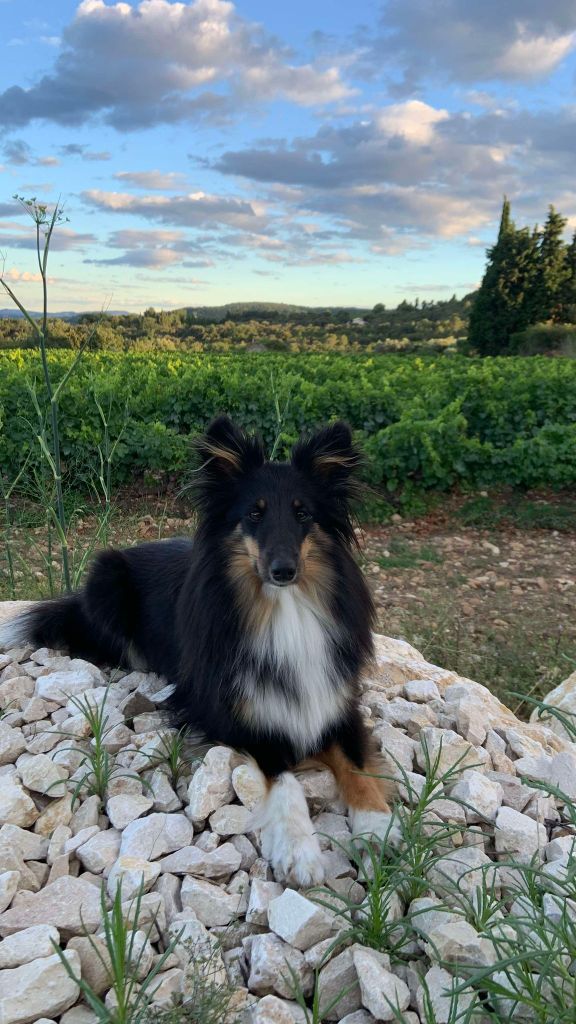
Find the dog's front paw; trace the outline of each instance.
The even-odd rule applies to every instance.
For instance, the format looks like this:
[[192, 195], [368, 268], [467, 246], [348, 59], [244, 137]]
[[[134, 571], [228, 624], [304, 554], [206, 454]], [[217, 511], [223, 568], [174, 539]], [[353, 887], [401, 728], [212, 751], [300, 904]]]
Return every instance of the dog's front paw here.
[[325, 874], [325, 867], [319, 843], [315, 835], [293, 835], [286, 828], [270, 827], [262, 831], [262, 855], [271, 864], [276, 878], [295, 884], [299, 887], [305, 887], [323, 882]]

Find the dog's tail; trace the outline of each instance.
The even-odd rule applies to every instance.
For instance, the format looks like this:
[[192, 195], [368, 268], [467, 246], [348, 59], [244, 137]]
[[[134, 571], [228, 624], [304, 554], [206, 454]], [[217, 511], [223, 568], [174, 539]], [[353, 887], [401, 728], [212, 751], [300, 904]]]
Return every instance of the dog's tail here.
[[0, 624], [0, 647], [9, 648], [29, 643], [37, 647], [45, 647], [57, 649], [67, 648], [75, 652], [91, 650], [93, 644], [88, 623], [83, 613], [79, 595], [73, 594], [60, 598], [44, 600], [33, 605], [14, 618]]

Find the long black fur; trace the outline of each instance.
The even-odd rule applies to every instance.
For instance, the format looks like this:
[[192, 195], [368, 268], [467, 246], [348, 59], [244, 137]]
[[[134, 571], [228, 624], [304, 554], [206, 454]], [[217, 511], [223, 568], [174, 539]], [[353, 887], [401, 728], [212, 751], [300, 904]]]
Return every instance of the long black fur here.
[[[226, 417], [215, 420], [198, 444], [200, 461], [195, 498], [200, 522], [194, 540], [178, 539], [139, 545], [128, 549], [103, 551], [95, 558], [83, 589], [68, 597], [39, 603], [20, 620], [22, 635], [37, 645], [68, 649], [75, 655], [103, 664], [131, 667], [135, 656], [175, 686], [170, 706], [175, 722], [190, 726], [211, 741], [224, 743], [252, 754], [269, 778], [295, 766], [304, 757], [315, 755], [336, 741], [358, 769], [364, 768], [367, 744], [358, 708], [357, 680], [372, 654], [373, 605], [366, 583], [352, 555], [354, 537], [349, 506], [353, 473], [360, 459], [346, 424], [335, 424], [296, 444], [290, 463], [266, 463], [261, 443], [238, 430]], [[312, 511], [311, 523], [270, 522], [257, 538], [263, 549], [272, 548], [286, 560], [314, 524], [321, 530], [334, 579], [338, 582], [330, 597], [332, 618], [339, 626], [338, 636], [330, 639], [333, 656], [348, 696], [347, 707], [310, 749], [302, 750], [288, 737], [242, 723], [235, 711], [234, 680], [240, 668], [257, 673], [259, 687], [290, 688], [290, 679], [273, 663], [257, 664], [247, 647], [245, 618], [229, 572], [229, 540], [238, 528], [257, 531], [260, 527], [247, 520], [247, 512], [263, 495], [283, 509], [296, 495]]]

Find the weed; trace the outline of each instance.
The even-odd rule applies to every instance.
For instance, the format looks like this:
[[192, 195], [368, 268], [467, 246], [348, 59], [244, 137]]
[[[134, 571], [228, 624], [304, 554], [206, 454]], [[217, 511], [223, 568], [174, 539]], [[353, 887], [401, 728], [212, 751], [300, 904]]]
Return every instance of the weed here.
[[172, 788], [176, 791], [180, 780], [191, 772], [192, 760], [186, 753], [189, 740], [188, 728], [184, 726], [177, 731], [173, 730], [167, 730], [161, 733], [159, 748], [153, 753], [142, 752], [150, 761], [150, 768], [166, 766]]
[[143, 889], [135, 896], [127, 914], [122, 902], [121, 883], [118, 883], [110, 911], [106, 906], [106, 891], [103, 885], [101, 892], [101, 909], [103, 938], [106, 951], [105, 956], [90, 933], [84, 931], [94, 954], [108, 975], [113, 996], [108, 1006], [85, 979], [76, 975], [65, 956], [55, 943], [54, 947], [68, 974], [79, 987], [86, 1001], [95, 1014], [100, 1024], [139, 1024], [144, 1021], [154, 989], [154, 982], [174, 948], [177, 938], [171, 942], [150, 971], [141, 977], [144, 956], [155, 922], [153, 918], [145, 932], [146, 942], [139, 942], [137, 934], [142, 929], [140, 923]]
[[[114, 726], [109, 724], [110, 717], [106, 707], [109, 690], [109, 685], [102, 700], [98, 702], [91, 701], [89, 693], [79, 696], [72, 696], [67, 699], [86, 720], [92, 735], [90, 748], [87, 752], [83, 747], [74, 745], [65, 749], [82, 753], [82, 759], [75, 775], [77, 776], [72, 793], [72, 807], [80, 799], [80, 795], [97, 795], [102, 803], [105, 802], [112, 779], [121, 777], [134, 778], [146, 785], [139, 776], [122, 770], [116, 763], [114, 756], [106, 747], [106, 739]], [[64, 731], [62, 735], [69, 735]]]

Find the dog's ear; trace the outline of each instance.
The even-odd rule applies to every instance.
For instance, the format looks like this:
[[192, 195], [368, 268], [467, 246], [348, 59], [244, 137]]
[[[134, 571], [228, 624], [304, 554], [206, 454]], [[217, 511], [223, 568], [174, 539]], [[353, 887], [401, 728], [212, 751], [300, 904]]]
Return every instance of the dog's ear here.
[[195, 444], [199, 456], [202, 474], [206, 477], [232, 480], [260, 467], [265, 459], [262, 443], [258, 438], [246, 434], [226, 416], [220, 416], [213, 421]]
[[324, 428], [307, 438], [303, 438], [297, 443], [292, 452], [292, 464], [298, 470], [332, 485], [345, 483], [362, 461], [359, 449], [354, 445], [350, 428], [346, 423], [339, 421], [332, 425]]

